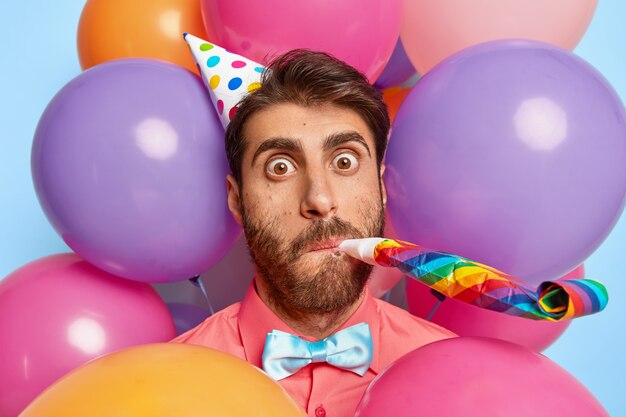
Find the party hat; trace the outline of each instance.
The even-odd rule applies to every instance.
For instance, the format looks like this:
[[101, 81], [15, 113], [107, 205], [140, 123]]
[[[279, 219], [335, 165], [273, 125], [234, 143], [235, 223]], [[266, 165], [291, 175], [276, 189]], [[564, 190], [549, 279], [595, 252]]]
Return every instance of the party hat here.
[[260, 87], [261, 74], [265, 69], [262, 65], [190, 34], [185, 33], [184, 38], [192, 53], [206, 86], [209, 91], [212, 101], [224, 128], [228, 126], [237, 109], [238, 102], [247, 94]]

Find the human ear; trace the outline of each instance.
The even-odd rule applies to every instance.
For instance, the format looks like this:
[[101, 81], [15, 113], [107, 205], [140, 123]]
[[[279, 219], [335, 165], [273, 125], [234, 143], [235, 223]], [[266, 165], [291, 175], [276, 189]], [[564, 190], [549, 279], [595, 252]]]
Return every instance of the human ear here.
[[237, 223], [243, 227], [241, 202], [238, 183], [231, 173], [226, 176], [227, 187], [228, 203], [228, 207], [233, 217]]

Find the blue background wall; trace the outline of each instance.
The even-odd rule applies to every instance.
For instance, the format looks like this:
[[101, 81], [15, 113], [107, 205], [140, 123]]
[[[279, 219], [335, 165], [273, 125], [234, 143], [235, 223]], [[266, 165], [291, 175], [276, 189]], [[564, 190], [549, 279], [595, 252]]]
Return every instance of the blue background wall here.
[[[49, 254], [69, 251], [48, 223], [38, 204], [31, 181], [30, 168], [30, 150], [33, 134], [39, 118], [48, 102], [63, 85], [80, 73], [75, 43], [77, 25], [84, 0], [65, 0], [61, 2], [33, 0], [21, 2], [6, 2], [0, 16], [0, 279], [29, 261]], [[599, 315], [576, 320], [565, 333], [545, 354], [576, 376], [602, 403], [611, 415], [626, 415], [624, 392], [626, 388], [626, 340], [623, 321], [626, 316], [626, 277], [622, 268], [626, 243], [626, 216], [624, 216], [606, 241], [586, 263], [588, 276], [600, 279], [608, 287], [611, 299], [607, 309]], [[620, 0], [601, 0], [591, 26], [575, 52], [595, 66], [611, 82], [622, 98], [626, 100], [626, 3]]]

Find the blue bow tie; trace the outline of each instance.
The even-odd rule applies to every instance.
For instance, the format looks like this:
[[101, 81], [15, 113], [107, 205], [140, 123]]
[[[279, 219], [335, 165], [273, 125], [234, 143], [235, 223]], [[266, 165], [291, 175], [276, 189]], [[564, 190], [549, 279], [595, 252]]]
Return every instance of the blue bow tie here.
[[369, 325], [363, 322], [340, 331], [322, 340], [315, 342], [309, 342], [297, 336], [277, 330], [268, 333], [262, 357], [262, 365], [266, 373], [276, 380], [280, 380], [289, 376], [311, 363], [326, 362], [336, 367], [350, 371], [363, 376], [369, 368], [373, 355], [373, 345]]

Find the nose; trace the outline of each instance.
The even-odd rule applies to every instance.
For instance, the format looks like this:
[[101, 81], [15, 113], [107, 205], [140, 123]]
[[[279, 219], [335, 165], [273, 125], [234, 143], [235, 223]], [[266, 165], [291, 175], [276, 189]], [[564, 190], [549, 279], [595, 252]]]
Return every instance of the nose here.
[[308, 219], [313, 219], [317, 218], [324, 219], [331, 217], [336, 214], [337, 208], [337, 200], [329, 180], [324, 172], [315, 172], [307, 175], [304, 181], [304, 191], [300, 206], [301, 215]]

